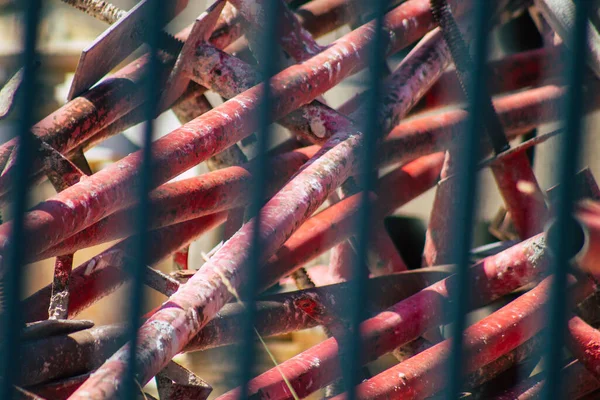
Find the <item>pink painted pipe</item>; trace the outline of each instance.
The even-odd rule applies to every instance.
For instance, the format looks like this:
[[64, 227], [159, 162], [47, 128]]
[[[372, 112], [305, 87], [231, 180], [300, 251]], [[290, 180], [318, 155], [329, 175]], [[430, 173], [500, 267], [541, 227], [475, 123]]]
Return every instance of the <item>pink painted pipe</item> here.
[[[465, 358], [465, 373], [470, 373], [494, 361], [531, 338], [543, 328], [550, 294], [551, 278], [547, 278], [530, 291], [526, 293], [499, 310], [466, 329], [463, 336]], [[432, 395], [444, 388], [447, 371], [447, 363], [452, 347], [450, 339], [434, 346], [358, 385], [356, 398], [365, 400], [386, 399], [421, 399]], [[571, 288], [576, 301], [581, 301], [595, 290], [594, 284], [589, 280]], [[334, 398], [340, 400], [346, 397], [342, 395]]]
[[[454, 296], [451, 291], [456, 277], [452, 276], [425, 289], [413, 296], [393, 306], [376, 316], [361, 323], [361, 345], [365, 356], [364, 363], [371, 361], [418, 337], [431, 328], [447, 321], [447, 316], [444, 311]], [[543, 235], [538, 235], [496, 255], [486, 258], [471, 268], [470, 275], [470, 284], [473, 307], [482, 306], [538, 278], [546, 269], [545, 242]], [[296, 392], [301, 397], [305, 397], [328, 384], [340, 375], [337, 340], [329, 339], [280, 364], [279, 368], [270, 370], [253, 379], [249, 383], [250, 394], [255, 394], [260, 399], [291, 399], [292, 395], [281, 375], [281, 370]], [[238, 397], [237, 389], [220, 396], [219, 400], [232, 400]]]
[[[308, 218], [335, 188], [356, 171], [357, 149], [361, 146], [362, 136], [356, 132], [340, 132], [333, 136], [316, 156], [276, 195], [261, 209], [263, 226], [255, 227], [254, 219], [244, 225], [203, 267], [202, 273], [194, 275], [168, 302], [141, 327], [138, 354], [140, 362], [138, 381], [144, 383], [157, 373], [216, 313], [231, 297], [228, 286], [239, 288], [244, 279], [244, 271], [251, 249], [251, 231], [259, 228], [265, 258], [274, 253], [303, 221]], [[391, 96], [397, 104], [383, 102], [389, 112], [383, 125], [397, 120], [421, 97], [442, 72], [447, 62], [447, 49], [440, 45], [439, 34], [429, 37], [412, 51], [399, 68], [398, 76], [406, 78], [403, 86], [396, 85], [386, 96]], [[351, 72], [338, 58], [345, 59], [339, 52], [336, 58], [327, 58], [358, 31], [361, 35], [354, 44], [363, 50], [351, 54], [365, 56], [368, 41], [372, 39], [373, 24], [366, 24], [340, 40], [323, 52], [298, 66], [292, 67], [275, 76], [272, 82], [276, 116], [284, 113], [300, 98], [307, 102], [318, 95], [310, 85], [306, 87], [307, 93], [296, 93], [289, 89], [295, 81], [288, 81], [289, 86], [278, 89], [278, 85], [291, 69], [315, 67], [310, 72], [321, 89], [331, 84], [333, 80]], [[128, 350], [126, 345], [96, 371], [71, 398], [104, 398], [112, 396], [118, 392], [122, 374], [126, 368]], [[230, 128], [239, 130], [252, 128], [251, 121], [241, 117], [251, 118], [247, 110], [256, 111], [253, 103], [258, 101], [259, 89], [245, 92], [224, 104], [236, 103], [236, 123]], [[386, 15], [385, 25], [389, 28], [397, 16], [404, 21], [403, 7], [411, 8], [422, 4], [420, 0], [407, 2]], [[323, 62], [327, 63], [338, 73], [328, 74], [329, 68], [323, 69]], [[241, 96], [244, 100], [245, 108], [238, 107]]]

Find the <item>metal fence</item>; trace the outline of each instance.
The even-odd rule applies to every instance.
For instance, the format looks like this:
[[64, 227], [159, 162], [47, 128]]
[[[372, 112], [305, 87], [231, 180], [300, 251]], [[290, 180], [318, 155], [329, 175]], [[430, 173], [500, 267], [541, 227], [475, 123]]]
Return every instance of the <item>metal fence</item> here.
[[[127, 12], [97, 0], [64, 1], [112, 25], [82, 54], [66, 104], [36, 124], [34, 109], [39, 68], [36, 51], [42, 1], [29, 0], [14, 4], [23, 18], [22, 68], [1, 92], [5, 114], [11, 112], [18, 124], [14, 138], [0, 146], [0, 200], [10, 207], [10, 219], [0, 226], [2, 287], [1, 398], [151, 398], [142, 387], [155, 376], [161, 399], [207, 398], [211, 390], [205, 381], [172, 361], [176, 354], [235, 344], [237, 388], [218, 398], [302, 399], [324, 388], [327, 398], [424, 398], [433, 396], [495, 398], [580, 398], [600, 391], [600, 333], [593, 327], [598, 307], [594, 282], [600, 223], [599, 190], [589, 171], [578, 172], [584, 112], [596, 110], [598, 61], [597, 3], [591, 0], [479, 1], [441, 0], [371, 1], [315, 0], [309, 1], [217, 0], [185, 30], [173, 38], [162, 30], [176, 15], [186, 12], [187, 0], [168, 2], [144, 0]], [[385, 230], [382, 220], [396, 209], [435, 185], [436, 194], [426, 235], [421, 268], [408, 269]], [[256, 340], [321, 325], [330, 338], [255, 377]], [[490, 168], [506, 208], [495, 233], [502, 239], [488, 247], [473, 249], [479, 170]], [[488, 61], [490, 31], [523, 15], [533, 14], [544, 42], [540, 48], [509, 54], [497, 61]], [[93, 174], [83, 151], [143, 121], [143, 148]], [[101, 326], [76, 319], [77, 314], [128, 281], [127, 324]], [[541, 190], [526, 151], [551, 138], [559, 141], [557, 188], [548, 192]], [[213, 227], [223, 224], [223, 240], [199, 270], [187, 269], [188, 244]], [[56, 256], [54, 282], [23, 300], [25, 264]], [[363, 69], [367, 89], [333, 110], [320, 96]], [[329, 270], [340, 283], [317, 288], [302, 265], [333, 247]], [[183, 125], [154, 141], [153, 118], [171, 108]], [[73, 270], [73, 252], [116, 239], [122, 240]], [[48, 179], [59, 194], [27, 209], [32, 186]], [[144, 315], [144, 285], [170, 296], [161, 307]], [[392, 351], [399, 363], [373, 376], [362, 366]], [[299, 291], [266, 295], [260, 294], [291, 273]], [[351, 32], [324, 47], [314, 39], [346, 24]], [[205, 160], [212, 172], [185, 180], [170, 180]], [[170, 256], [183, 269], [170, 276], [149, 267]], [[540, 125], [558, 121], [560, 129], [514, 142]], [[288, 141], [272, 146], [274, 120], [291, 133]], [[145, 54], [110, 75], [110, 71], [145, 42]], [[490, 305], [498, 306], [481, 320], [469, 324], [468, 312]], [[213, 109], [204, 94], [208, 89], [227, 100]], [[396, 68], [390, 69], [387, 59], [408, 47]], [[247, 152], [245, 138], [254, 138], [253, 151]]]

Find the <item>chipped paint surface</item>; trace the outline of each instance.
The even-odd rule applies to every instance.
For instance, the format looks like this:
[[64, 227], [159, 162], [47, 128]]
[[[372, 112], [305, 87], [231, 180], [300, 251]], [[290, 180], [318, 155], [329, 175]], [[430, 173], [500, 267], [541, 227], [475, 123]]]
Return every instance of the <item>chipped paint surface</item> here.
[[[149, 199], [153, 212], [149, 217], [149, 228], [160, 228], [248, 204], [250, 200], [254, 180], [252, 176], [252, 163], [228, 168], [195, 177], [165, 184], [156, 189], [149, 194]], [[121, 238], [134, 233], [130, 208], [109, 216], [42, 253], [35, 259], [41, 259]], [[275, 157], [271, 160], [272, 166], [269, 170], [267, 195], [272, 195], [278, 189], [316, 152], [317, 147], [308, 147]]]
[[[410, 297], [390, 307], [376, 316], [361, 323], [363, 354], [368, 355], [364, 362], [373, 360], [418, 337], [429, 329], [442, 323], [448, 319], [444, 311], [453, 297], [452, 290], [456, 278], [451, 276], [424, 289]], [[539, 259], [543, 236], [538, 236], [485, 259], [471, 268], [470, 277], [471, 297], [474, 307], [482, 306], [540, 277], [547, 265]], [[299, 396], [305, 396], [326, 385], [340, 375], [337, 342], [333, 339], [329, 339], [319, 344], [280, 365]], [[260, 392], [262, 399], [288, 399], [287, 388], [278, 371], [274, 368], [250, 381], [250, 386], [253, 392]], [[320, 367], [305, 363], [307, 359], [320, 360]], [[313, 379], [313, 385], [309, 391], [304, 385], [308, 379]], [[219, 399], [233, 399], [234, 393], [230, 392]]]
[[[275, 0], [281, 2], [278, 8], [278, 35], [279, 41], [283, 49], [293, 58], [298, 62], [303, 61], [319, 53], [322, 48], [315, 41], [312, 36], [302, 25], [296, 16], [285, 4], [282, 0]], [[264, 0], [230, 0], [240, 12], [248, 22], [254, 25], [254, 29], [261, 29], [266, 19], [264, 5]]]
[[[545, 308], [549, 298], [551, 279], [547, 278], [533, 289], [465, 330], [463, 336], [465, 357], [469, 360], [465, 364], [466, 372], [472, 372], [490, 363], [524, 343], [540, 331], [543, 326]], [[357, 386], [357, 399], [413, 399], [431, 396], [444, 387], [446, 374], [445, 367], [451, 351], [451, 340], [446, 340], [389, 369]], [[575, 297], [581, 299], [593, 292], [593, 285], [578, 285]], [[337, 396], [335, 400], [341, 400], [344, 396]]]
[[[244, 277], [241, 268], [248, 260], [251, 234], [255, 224], [251, 220], [217, 251], [203, 268], [203, 273], [194, 275], [140, 330], [139, 358], [142, 364], [139, 380], [145, 383], [179, 350], [177, 343], [184, 345], [201, 326], [205, 325], [231, 297], [223, 281], [223, 277], [237, 289]], [[342, 131], [333, 136], [323, 147], [262, 210], [260, 235], [265, 244], [264, 254], [271, 255], [326, 198], [338, 186], [355, 171], [357, 163], [357, 150], [360, 146], [362, 136], [356, 132]], [[364, 25], [337, 41], [327, 49], [303, 63], [284, 70], [271, 80], [275, 117], [284, 115], [335, 85], [344, 77], [365, 66], [367, 44], [372, 39], [373, 28], [373, 23]], [[191, 159], [199, 162], [204, 156], [173, 153], [169, 149], [180, 148], [189, 136], [202, 141], [193, 143], [193, 149], [202, 149], [203, 154], [213, 154], [251, 133], [252, 122], [261, 89], [258, 85], [158, 141], [154, 153], [156, 163], [177, 156], [182, 165], [189, 165]], [[123, 362], [119, 353], [114, 356], [83, 385], [81, 390], [101, 394], [101, 389], [96, 385], [107, 376], [117, 377], [121, 368], [113, 368], [115, 363]], [[410, 9], [415, 2], [409, 2], [391, 11], [385, 20], [385, 28], [389, 33], [397, 30], [406, 33], [402, 20], [406, 18], [405, 8]], [[164, 321], [177, 326], [177, 337], [171, 339], [175, 341], [157, 350], [153, 339], [160, 337], [169, 338], [151, 326], [152, 321]], [[405, 44], [407, 36], [389, 35], [390, 50]], [[423, 7], [421, 11], [424, 17], [431, 18], [426, 7], [427, 2], [418, 0]], [[226, 108], [230, 117], [223, 121], [219, 113]], [[176, 171], [160, 170], [165, 179]], [[112, 394], [119, 385], [118, 381], [108, 389]], [[131, 180], [125, 175], [122, 181], [131, 187]], [[330, 75], [330, 67], [338, 73]], [[223, 130], [231, 134], [223, 138]], [[199, 129], [199, 134], [192, 129]], [[327, 61], [329, 68], [324, 66]]]
[[[156, 263], [227, 217], [226, 239], [199, 273], [188, 273], [180, 282], [147, 269], [144, 283], [171, 297], [160, 307], [145, 316], [136, 353], [141, 364], [137, 381], [142, 385], [165, 368], [176, 353], [217, 346], [238, 340], [240, 306], [227, 304], [233, 293], [244, 291], [255, 229], [265, 244], [260, 285], [265, 288], [353, 233], [360, 198], [347, 185], [344, 199], [313, 215], [338, 187], [359, 173], [365, 137], [357, 128], [367, 114], [368, 92], [356, 96], [337, 111], [319, 102], [321, 94], [369, 65], [369, 48], [375, 33], [375, 22], [367, 23], [322, 49], [310, 34], [351, 22], [355, 27], [365, 5], [335, 0], [315, 0], [303, 5], [301, 13], [293, 14], [284, 6], [280, 11], [282, 48], [298, 63], [278, 73], [270, 83], [274, 99], [273, 117], [299, 139], [322, 145], [286, 153], [270, 161], [269, 198], [263, 209], [260, 225], [253, 219], [242, 225], [253, 181], [248, 164], [180, 182], [164, 183], [200, 162], [215, 159], [256, 130], [263, 87], [247, 56], [247, 40], [255, 46], [255, 33], [264, 19], [264, 0], [234, 0], [226, 5], [209, 43], [194, 43], [195, 59], [185, 70], [194, 79], [181, 99], [177, 106], [186, 123], [155, 143], [152, 157], [156, 173], [150, 200], [156, 211], [148, 217], [152, 230], [149, 260]], [[451, 170], [451, 160], [442, 168], [443, 154], [458, 139], [467, 115], [462, 109], [403, 122], [404, 118], [449, 66], [449, 53], [432, 21], [428, 0], [407, 0], [387, 14], [384, 22], [386, 55], [424, 37], [385, 82], [385, 93], [377, 111], [382, 132], [364, 132], [378, 138], [378, 165], [404, 164], [381, 178], [377, 192], [369, 195], [379, 223], [392, 210], [426, 190]], [[132, 234], [129, 215], [137, 200], [134, 195], [140, 182], [141, 155], [138, 151], [86, 180], [63, 170], [75, 186], [37, 206], [25, 219], [33, 238], [31, 246], [36, 258], [58, 254], [57, 284], [65, 288], [71, 266], [61, 262], [75, 250]], [[401, 276], [405, 285], [413, 275], [399, 275], [377, 282], [374, 310], [388, 309], [361, 324], [367, 362], [415, 339], [431, 328], [448, 321], [444, 311], [454, 298], [455, 277], [423, 283], [389, 288]], [[99, 366], [87, 381], [64, 382], [62, 389], [74, 391], [73, 398], [99, 399], [116, 397], [128, 362], [128, 346], [121, 347], [124, 334], [107, 328], [91, 331], [88, 342], [80, 341], [76, 357], [64, 352], [68, 345], [34, 360], [33, 371], [24, 371], [24, 376], [43, 387], [63, 362], [84, 375]], [[528, 346], [541, 326], [538, 315], [546, 296], [541, 286], [466, 332], [467, 348], [473, 357], [473, 380], [484, 379], [529, 353]], [[140, 98], [127, 99], [129, 89], [138, 98], [143, 80], [143, 58], [112, 76], [134, 76], [137, 81], [113, 94], [114, 106], [93, 88], [87, 95], [100, 96], [97, 103], [81, 103], [79, 98], [54, 114], [61, 119], [70, 112], [72, 125], [61, 132], [51, 126], [47, 137], [66, 148], [65, 157], [93, 145], [143, 118]], [[473, 266], [471, 284], [475, 306], [482, 306], [526, 284], [537, 281], [546, 271], [545, 239], [539, 235]], [[255, 398], [284, 399], [293, 397], [281, 376], [282, 371], [302, 398], [340, 376], [337, 341], [330, 339], [250, 381], [250, 390]], [[264, 335], [283, 333], [318, 323], [348, 330], [335, 316], [344, 302], [328, 288], [271, 298], [259, 304], [257, 328]], [[449, 353], [449, 342], [443, 342], [404, 362], [381, 376], [376, 377], [360, 386], [364, 397], [418, 397], [433, 394], [445, 380], [441, 365]], [[134, 238], [129, 238], [83, 264], [73, 272], [69, 313], [72, 317], [128, 281], [125, 272]], [[498, 99], [499, 114], [512, 138], [543, 121], [557, 119], [563, 88], [547, 86]], [[509, 74], [533, 81], [540, 76], [545, 53], [540, 52], [519, 60], [502, 60]], [[588, 267], [598, 260], [598, 225], [588, 209], [584, 219], [590, 238], [578, 261]], [[24, 301], [25, 318], [47, 318], [48, 286]], [[594, 368], [598, 342], [589, 331], [576, 342], [588, 368]], [[377, 253], [390, 259], [397, 252], [380, 225], [370, 233]], [[231, 99], [212, 111], [199, 83]], [[15, 142], [0, 146], [0, 162], [13, 169]], [[55, 313], [67, 314], [65, 290], [53, 296]], [[373, 269], [375, 275], [405, 268], [401, 259]], [[6, 251], [11, 224], [0, 225], [0, 256]], [[110, 341], [116, 345], [92, 363], [89, 354]], [[450, 0], [455, 16], [468, 11], [467, 1]], [[254, 26], [225, 51], [219, 50], [242, 34], [243, 17]], [[6, 186], [8, 173], [0, 175], [0, 202]], [[497, 174], [510, 178], [505, 165], [494, 165]], [[520, 187], [536, 188], [532, 179], [519, 179]], [[347, 245], [338, 265], [353, 257]], [[235, 390], [221, 397], [232, 399], [240, 393]], [[104, 90], [118, 90], [108, 79]], [[326, 28], [309, 24], [324, 20]], [[589, 101], [585, 106], [598, 107], [598, 101]], [[164, 66], [173, 64], [165, 54]]]
[[[487, 77], [489, 91], [492, 95], [514, 91], [524, 87], [539, 86], [543, 80], [551, 76], [560, 74], [561, 63], [552, 62], [556, 56], [556, 48], [542, 48], [509, 55], [508, 57], [488, 62]], [[462, 90], [454, 72], [446, 72], [424, 97], [422, 104], [426, 109], [431, 109], [465, 101]]]
[[[71, 294], [69, 308], [69, 317], [74, 317], [83, 310], [114, 291], [128, 279], [124, 269], [126, 265], [128, 254], [136, 240], [133, 236], [113, 246], [74, 269], [71, 277], [70, 288]], [[190, 242], [203, 233], [224, 221], [226, 216], [226, 212], [222, 212], [202, 217], [163, 228], [149, 233], [149, 250], [148, 259], [151, 264], [156, 263], [177, 251], [184, 244]], [[47, 309], [45, 305], [49, 300], [52, 286], [48, 285], [24, 300], [24, 317], [27, 322], [47, 318]]]
[[[138, 182], [138, 171], [141, 153], [134, 153], [38, 206], [25, 218], [29, 228], [39, 233], [33, 236], [37, 239], [31, 243], [32, 247], [43, 250], [65, 238], [71, 232], [81, 230], [111, 213], [132, 203], [132, 197]], [[153, 159], [156, 169], [154, 185], [162, 183], [226, 148], [251, 133], [262, 88], [258, 85], [156, 141], [153, 145]], [[366, 66], [364, 54], [372, 37], [372, 23], [363, 26], [341, 38], [324, 51], [303, 63], [288, 68], [275, 76], [271, 81], [274, 105], [273, 117], [280, 117], [307, 103], [336, 84], [343, 78]], [[407, 33], [401, 23], [406, 16], [405, 8], [412, 9], [412, 1], [387, 13], [386, 30]], [[408, 44], [411, 35], [391, 37], [391, 50]], [[11, 223], [0, 226], [0, 247], [4, 246]], [[331, 81], [328, 70], [323, 64], [328, 61], [338, 72]], [[425, 33], [427, 27], [419, 25], [414, 31], [414, 40], [421, 34]], [[63, 207], [65, 201], [71, 201], [76, 208], [67, 211]], [[417, 10], [425, 18], [431, 18], [426, 8]], [[171, 159], [178, 159], [178, 164], [170, 163]], [[417, 2], [426, 5], [427, 1], [419, 0]], [[223, 112], [230, 117], [223, 118]], [[90, 191], [97, 195], [90, 197]]]
[[[188, 67], [190, 71], [190, 78], [196, 82], [215, 91], [225, 98], [231, 98], [259, 83], [260, 79], [258, 73], [253, 67], [241, 60], [225, 53], [207, 44], [202, 44], [197, 47], [192, 65]], [[336, 111], [317, 101], [312, 101], [280, 119], [278, 122], [295, 134], [315, 143], [322, 143], [336, 131], [350, 126], [351, 122]]]
[[577, 316], [572, 316], [568, 322], [567, 346], [573, 354], [585, 367], [596, 378], [600, 377], [600, 331], [587, 324], [584, 320]]

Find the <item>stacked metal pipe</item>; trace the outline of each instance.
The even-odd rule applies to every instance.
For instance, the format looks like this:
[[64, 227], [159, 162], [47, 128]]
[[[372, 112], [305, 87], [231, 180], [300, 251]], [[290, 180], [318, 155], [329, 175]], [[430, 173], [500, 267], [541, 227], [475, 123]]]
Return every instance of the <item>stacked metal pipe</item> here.
[[[21, 135], [0, 145], [0, 201], [9, 206], [25, 186], [48, 179], [59, 193], [0, 224], [0, 275], [6, 283], [26, 263], [57, 257], [54, 281], [20, 302], [15, 330], [21, 334], [16, 372], [1, 381], [13, 393], [30, 398], [111, 399], [126, 395], [131, 378], [140, 389], [156, 376], [160, 399], [207, 398], [211, 384], [171, 361], [178, 354], [248, 341], [245, 314], [261, 338], [322, 326], [330, 333], [326, 340], [223, 393], [218, 399], [245, 397], [268, 399], [304, 398], [342, 378], [336, 398], [426, 398], [460, 390], [482, 398], [536, 398], [560, 376], [565, 398], [580, 398], [600, 390], [600, 334], [589, 317], [598, 306], [594, 276], [600, 274], [600, 191], [590, 175], [572, 174], [577, 191], [554, 198], [541, 189], [525, 151], [570, 129], [544, 134], [510, 147], [527, 132], [550, 123], [577, 120], [600, 106], [594, 69], [585, 70], [580, 82], [562, 79], [571, 70], [562, 60], [588, 50], [593, 58], [595, 41], [581, 47], [571, 40], [578, 12], [554, 15], [557, 1], [495, 1], [486, 24], [476, 23], [482, 8], [474, 1], [391, 0], [373, 8], [351, 0], [317, 0], [271, 4], [266, 0], [217, 0], [187, 28], [173, 38], [160, 30], [166, 21], [130, 40], [150, 43], [149, 52], [105, 77], [93, 87], [73, 89], [73, 99], [28, 129], [34, 139]], [[461, 209], [466, 132], [475, 132], [473, 173], [490, 167], [506, 207], [505, 226], [515, 241], [486, 257], [464, 263], [457, 258], [455, 210]], [[482, 63], [484, 72], [475, 73], [481, 54], [474, 54], [471, 72], [457, 56], [456, 35], [477, 42], [481, 29], [496, 30], [529, 13], [548, 20], [558, 39], [541, 47]], [[84, 152], [128, 128], [172, 108], [183, 125], [96, 173], [88, 170]], [[423, 266], [407, 266], [382, 225], [384, 218], [430, 189], [436, 190], [424, 246]], [[73, 318], [127, 282], [151, 287], [169, 297], [159, 308], [117, 325], [91, 326]], [[143, 1], [128, 13], [102, 1], [64, 1], [112, 25], [95, 45], [103, 46], [112, 33], [145, 26], [153, 1]], [[318, 286], [269, 296], [261, 294], [338, 245], [326, 276], [334, 285], [320, 287], [317, 270], [304, 271]], [[557, 301], [557, 275], [561, 278], [563, 314], [556, 313], [569, 357], [531, 371], [544, 353], [554, 328], [548, 321], [549, 304]], [[321, 96], [364, 70], [383, 72], [362, 92], [333, 108]], [[211, 251], [201, 269], [187, 261], [189, 244], [220, 224], [226, 225], [223, 243]], [[438, 329], [459, 320], [451, 311], [465, 286], [470, 294], [461, 318], [475, 309], [486, 316], [462, 330], [460, 339]], [[284, 144], [253, 153], [244, 150], [243, 139], [264, 135], [274, 122], [288, 130]], [[349, 372], [354, 364], [367, 365], [390, 352], [398, 356], [397, 364], [375, 375], [358, 379]], [[474, 77], [485, 76], [483, 123], [474, 124]], [[71, 270], [74, 252], [114, 240], [121, 241]], [[176, 176], [209, 159], [219, 167], [196, 177], [172, 181]], [[582, 93], [579, 114], [566, 118], [565, 101], [578, 86]], [[100, 71], [82, 57], [75, 81], [80, 85]], [[151, 267], [173, 256], [185, 270], [168, 275]], [[33, 145], [27, 179], [18, 180], [23, 146]], [[349, 24], [353, 29], [329, 44], [315, 39]], [[570, 245], [556, 248], [557, 227], [569, 227]], [[273, 18], [278, 33], [271, 43], [263, 43], [267, 18]], [[165, 7], [165, 16], [186, 15], [186, 0]], [[27, 248], [20, 263], [10, 255], [16, 240], [24, 240]], [[261, 59], [260, 46], [274, 46], [278, 61]], [[412, 47], [390, 71], [376, 63], [397, 60], [397, 52]], [[213, 91], [226, 101], [214, 108], [203, 94]], [[368, 297], [348, 303], [361, 284]], [[364, 210], [370, 210], [367, 227], [357, 224]], [[566, 226], [560, 210], [568, 209], [573, 224]], [[556, 269], [562, 253], [570, 263]], [[462, 367], [450, 374], [449, 359]], [[269, 74], [266, 62], [282, 67]], [[134, 44], [123, 38], [121, 52]], [[369, 158], [362, 153], [371, 145], [374, 150]], [[348, 304], [359, 304], [361, 310], [347, 310]], [[434, 8], [441, 3], [451, 17]], [[463, 33], [449, 32], [457, 22]], [[252, 197], [260, 184], [261, 199]]]

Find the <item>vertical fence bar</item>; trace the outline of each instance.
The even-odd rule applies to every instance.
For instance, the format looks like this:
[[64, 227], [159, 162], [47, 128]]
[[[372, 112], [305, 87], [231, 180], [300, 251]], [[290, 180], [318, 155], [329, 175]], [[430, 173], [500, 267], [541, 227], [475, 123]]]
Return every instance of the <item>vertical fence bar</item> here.
[[368, 83], [370, 87], [365, 104], [365, 119], [361, 127], [362, 136], [361, 165], [359, 181], [361, 193], [361, 202], [356, 223], [358, 228], [356, 258], [352, 266], [353, 270], [349, 284], [350, 288], [347, 308], [350, 319], [350, 330], [348, 339], [342, 338], [345, 349], [341, 348], [340, 359], [344, 381], [348, 399], [352, 400], [356, 398], [356, 383], [360, 381], [359, 377], [361, 372], [361, 344], [359, 328], [361, 321], [365, 319], [365, 307], [364, 300], [368, 294], [365, 283], [368, 278], [368, 271], [367, 260], [371, 215], [371, 207], [368, 194], [374, 189], [374, 183], [376, 175], [374, 154], [377, 142], [382, 135], [382, 130], [379, 109], [382, 97], [382, 90], [381, 79], [387, 67], [385, 57], [383, 23], [387, 0], [375, 0], [372, 5], [373, 17], [376, 22], [374, 34], [369, 53], [369, 64]]
[[248, 383], [253, 375], [252, 370], [255, 359], [254, 344], [255, 333], [254, 329], [255, 311], [255, 297], [259, 281], [258, 276], [262, 259], [263, 240], [260, 233], [262, 220], [261, 211], [266, 195], [267, 155], [271, 126], [273, 102], [270, 83], [271, 79], [278, 71], [279, 48], [277, 39], [278, 27], [278, 17], [281, 6], [281, 0], [262, 1], [265, 24], [263, 28], [257, 32], [258, 42], [263, 44], [260, 48], [256, 49], [258, 64], [263, 80], [263, 88], [262, 99], [257, 111], [258, 132], [257, 153], [252, 173], [256, 177], [249, 214], [253, 217], [253, 224], [250, 255], [248, 265], [247, 283], [248, 295], [245, 300], [246, 308], [243, 320], [242, 354], [240, 366], [241, 387], [240, 398], [246, 400], [248, 391]]
[[6, 273], [2, 278], [2, 289], [4, 293], [1, 320], [2, 324], [0, 341], [1, 377], [0, 399], [12, 399], [13, 385], [16, 380], [19, 369], [19, 347], [21, 328], [23, 323], [20, 308], [20, 298], [23, 281], [23, 268], [25, 264], [25, 258], [27, 235], [25, 231], [24, 218], [28, 203], [29, 179], [34, 159], [34, 143], [30, 129], [34, 122], [35, 94], [35, 88], [36, 80], [34, 68], [36, 53], [37, 36], [42, 4], [41, 0], [24, 1], [22, 7], [24, 18], [24, 37], [22, 59], [23, 77], [19, 95], [16, 99], [18, 145], [15, 150], [17, 155], [15, 172], [11, 177], [15, 183], [14, 195], [12, 205], [13, 228], [11, 234], [8, 258], [1, 261], [7, 264], [4, 269]]
[[148, 7], [149, 25], [145, 31], [146, 42], [149, 47], [149, 59], [146, 72], [148, 78], [145, 82], [146, 102], [144, 106], [144, 117], [142, 158], [138, 191], [139, 203], [135, 209], [136, 238], [133, 248], [134, 257], [127, 261], [126, 266], [131, 277], [131, 295], [129, 305], [129, 327], [128, 337], [130, 345], [128, 362], [120, 398], [125, 399], [134, 399], [142, 389], [136, 377], [137, 365], [136, 351], [138, 340], [138, 334], [144, 301], [144, 271], [149, 262], [148, 237], [150, 206], [148, 195], [153, 186], [152, 181], [154, 167], [152, 161], [153, 121], [156, 115], [159, 103], [160, 87], [153, 78], [159, 75], [158, 43], [162, 26], [163, 2], [159, 0], [151, 0]]
[[549, 324], [546, 355], [547, 376], [543, 399], [553, 399], [561, 394], [561, 379], [562, 353], [567, 323], [566, 313], [567, 309], [566, 295], [568, 266], [575, 240], [575, 226], [573, 210], [575, 176], [580, 150], [582, 123], [583, 78], [585, 74], [585, 65], [588, 17], [592, 12], [593, 0], [577, 0], [575, 10], [575, 24], [565, 40], [571, 51], [568, 57], [563, 57], [569, 65], [565, 74], [569, 86], [565, 100], [565, 128], [559, 148], [559, 184], [557, 198], [555, 205], [555, 221], [548, 232], [548, 244], [551, 254], [553, 254], [552, 269], [554, 276], [549, 305]]
[[469, 113], [468, 126], [460, 147], [456, 149], [457, 158], [456, 167], [457, 190], [456, 195], [458, 200], [454, 205], [453, 236], [455, 240], [453, 259], [456, 265], [457, 284], [453, 287], [455, 301], [451, 311], [453, 320], [451, 353], [448, 368], [448, 377], [447, 398], [453, 400], [457, 398], [461, 390], [463, 374], [463, 349], [462, 337], [466, 324], [466, 314], [469, 307], [469, 257], [472, 240], [474, 216], [473, 211], [476, 203], [477, 181], [476, 166], [478, 161], [479, 147], [478, 131], [482, 125], [482, 106], [485, 94], [485, 67], [488, 45], [489, 16], [494, 2], [473, 0], [474, 49], [472, 78], [466, 90], [470, 92], [468, 107]]

